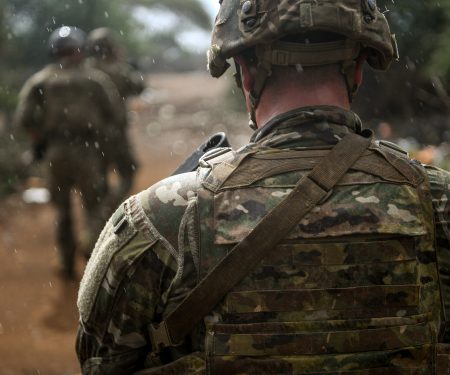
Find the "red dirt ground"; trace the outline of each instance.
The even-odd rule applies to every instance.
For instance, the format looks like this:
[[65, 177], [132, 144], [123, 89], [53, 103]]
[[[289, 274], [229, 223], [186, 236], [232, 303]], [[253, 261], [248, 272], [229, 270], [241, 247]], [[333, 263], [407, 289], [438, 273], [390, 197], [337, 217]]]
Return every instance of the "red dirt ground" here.
[[[0, 202], [0, 375], [59, 375], [80, 373], [74, 347], [78, 316], [75, 302], [79, 281], [70, 283], [61, 281], [56, 272], [58, 264], [54, 238], [54, 212], [50, 205], [24, 204], [20, 192]], [[245, 116], [232, 110], [223, 110], [224, 93], [231, 89], [228, 82], [213, 80], [204, 73], [156, 75], [149, 77], [150, 90], [130, 103], [131, 119], [130, 133], [140, 165], [133, 192], [142, 190], [169, 174], [207, 135], [220, 130], [227, 130], [234, 146], [240, 146], [248, 139], [250, 132], [246, 127]], [[83, 271], [84, 263], [80, 256], [77, 266], [80, 277]]]

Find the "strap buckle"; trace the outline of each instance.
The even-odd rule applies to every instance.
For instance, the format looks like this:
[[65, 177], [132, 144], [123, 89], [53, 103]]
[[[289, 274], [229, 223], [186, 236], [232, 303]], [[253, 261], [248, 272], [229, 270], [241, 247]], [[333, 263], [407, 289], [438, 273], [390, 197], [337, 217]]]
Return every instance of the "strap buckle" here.
[[158, 324], [151, 324], [150, 326], [149, 333], [151, 341], [152, 349], [153, 352], [159, 354], [165, 347], [175, 346], [172, 341], [169, 334], [165, 320], [160, 323]]

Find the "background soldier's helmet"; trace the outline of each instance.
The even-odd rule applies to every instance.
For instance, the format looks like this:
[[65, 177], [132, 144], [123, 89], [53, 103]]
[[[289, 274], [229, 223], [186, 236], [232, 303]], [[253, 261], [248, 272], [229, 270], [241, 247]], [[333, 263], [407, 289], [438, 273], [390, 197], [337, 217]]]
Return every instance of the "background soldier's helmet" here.
[[[229, 66], [226, 60], [253, 46], [268, 44], [291, 34], [311, 33], [318, 31], [324, 31], [339, 34], [354, 42], [358, 43], [362, 50], [367, 51], [367, 61], [375, 69], [386, 70], [394, 58], [398, 57], [395, 38], [390, 32], [389, 26], [385, 17], [377, 7], [376, 0], [222, 0], [213, 31], [211, 47], [208, 52], [208, 67], [211, 74], [215, 77], [221, 76]], [[321, 65], [321, 57], [324, 51], [317, 51], [317, 64], [307, 64], [314, 62], [314, 56], [306, 57], [306, 65]], [[311, 53], [315, 52], [312, 45]], [[282, 61], [283, 56], [277, 58]]]
[[49, 38], [48, 45], [49, 54], [53, 57], [60, 57], [83, 51], [86, 35], [84, 31], [76, 27], [70, 26], [64, 26], [53, 31]]
[[112, 30], [108, 28], [99, 28], [90, 32], [87, 38], [86, 43], [86, 50], [89, 55], [98, 57], [103, 58], [118, 58], [120, 54], [120, 44], [117, 37], [116, 33]]

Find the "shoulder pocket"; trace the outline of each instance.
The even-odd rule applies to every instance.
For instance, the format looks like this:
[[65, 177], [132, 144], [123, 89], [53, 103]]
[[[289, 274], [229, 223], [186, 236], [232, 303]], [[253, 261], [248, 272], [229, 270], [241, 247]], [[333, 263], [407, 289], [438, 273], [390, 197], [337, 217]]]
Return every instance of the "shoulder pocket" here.
[[[141, 253], [145, 251], [154, 244], [156, 240], [149, 241], [149, 238], [143, 236], [131, 223], [130, 217], [125, 211], [127, 202], [120, 207], [108, 222], [101, 234], [86, 268], [80, 287], [77, 304], [80, 312], [81, 319], [85, 322], [89, 320], [94, 305], [98, 297], [99, 291], [104, 283], [108, 285], [104, 289], [107, 294], [111, 295], [112, 301], [115, 293], [115, 286], [120, 283], [120, 279], [133, 262], [138, 258]], [[115, 256], [120, 253], [128, 247], [132, 250], [129, 257], [125, 257], [127, 261], [116, 262], [115, 266], [111, 270], [111, 263]], [[134, 250], [139, 249], [139, 254]], [[137, 247], [135, 242], [139, 244]], [[110, 272], [113, 273], [111, 277]]]

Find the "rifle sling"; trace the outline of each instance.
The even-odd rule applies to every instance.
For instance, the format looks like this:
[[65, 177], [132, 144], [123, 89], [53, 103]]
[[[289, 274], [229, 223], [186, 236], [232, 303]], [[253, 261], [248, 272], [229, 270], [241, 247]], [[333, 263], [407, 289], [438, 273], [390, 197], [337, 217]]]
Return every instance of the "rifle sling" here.
[[247, 236], [239, 243], [212, 269], [173, 311], [169, 314], [165, 320], [158, 324], [151, 325], [149, 332], [152, 340], [153, 354], [158, 353], [165, 347], [176, 346], [182, 343], [183, 339], [189, 334], [198, 322], [211, 312], [227, 293], [257, 266], [260, 262], [301, 220], [308, 213], [322, 200], [371, 144], [373, 134], [369, 131], [364, 131], [364, 136], [351, 133], [345, 136], [310, 173], [302, 177], [288, 196], [265, 216]]

